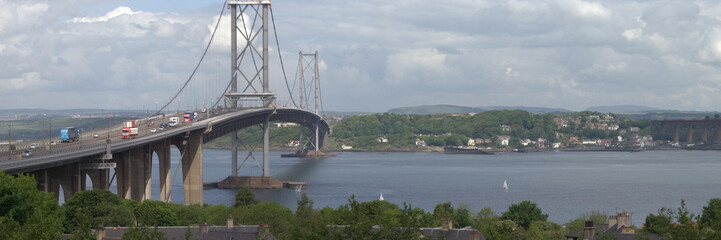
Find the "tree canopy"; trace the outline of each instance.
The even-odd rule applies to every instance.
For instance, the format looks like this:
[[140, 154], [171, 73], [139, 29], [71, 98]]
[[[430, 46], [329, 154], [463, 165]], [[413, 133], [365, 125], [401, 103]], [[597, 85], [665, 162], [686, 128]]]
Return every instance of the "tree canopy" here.
[[64, 229], [62, 225], [63, 213], [59, 208], [56, 199], [50, 194], [38, 191], [35, 179], [27, 175], [20, 175], [16, 177], [5, 174], [5, 171], [0, 169], [0, 239], [60, 239]]
[[510, 220], [518, 224], [526, 229], [528, 229], [532, 222], [537, 221], [546, 221], [548, 215], [542, 213], [541, 209], [537, 207], [535, 203], [528, 201], [523, 201], [518, 204], [513, 204], [509, 206], [509, 210], [502, 214], [501, 219], [506, 220]]

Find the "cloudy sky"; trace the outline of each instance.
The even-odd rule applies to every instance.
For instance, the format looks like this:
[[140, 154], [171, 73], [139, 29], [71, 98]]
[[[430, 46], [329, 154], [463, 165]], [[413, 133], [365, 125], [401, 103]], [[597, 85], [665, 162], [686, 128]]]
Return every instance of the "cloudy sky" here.
[[[286, 70], [292, 79], [297, 63], [297, 51], [319, 51], [321, 62], [321, 82], [325, 110], [382, 112], [395, 107], [435, 104], [557, 107], [578, 110], [600, 105], [635, 104], [667, 109], [720, 111], [721, 97], [721, 1], [678, 1], [488, 0], [433, 1], [429, 0], [359, 1], [315, 0], [301, 1], [273, 1], [273, 10]], [[222, 1], [165, 1], [110, 1], [106, 0], [26, 1], [0, 1], [0, 96], [1, 108], [89, 108], [140, 109], [165, 101], [175, 93], [191, 72], [204, 48], [222, 6]], [[271, 89], [282, 92], [286, 86], [279, 80], [272, 80]]]

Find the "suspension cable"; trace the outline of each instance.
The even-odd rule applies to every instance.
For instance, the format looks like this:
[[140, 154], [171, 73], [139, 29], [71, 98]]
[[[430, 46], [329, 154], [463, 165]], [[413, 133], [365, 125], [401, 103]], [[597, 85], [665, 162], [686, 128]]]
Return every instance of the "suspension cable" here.
[[225, 7], [227, 3], [227, 0], [223, 3], [223, 7], [221, 8], [221, 12], [218, 18], [218, 20], [214, 29], [211, 35], [211, 37], [201, 57], [193, 71], [179, 91], [160, 109], [152, 115], [156, 115], [162, 111], [172, 103], [180, 94], [188, 84], [195, 74], [199, 68], [205, 57], [210, 47], [215, 35], [218, 28], [221, 20], [224, 13]]
[[281, 66], [283, 75], [289, 94], [291, 100], [296, 108], [298, 107], [298, 106], [292, 96], [292, 92], [288, 83], [287, 77], [285, 72], [281, 51], [279, 46], [279, 42], [277, 34], [277, 31], [275, 23], [274, 18], [272, 7], [270, 9], [270, 13], [273, 26], [273, 30], [278, 51]]

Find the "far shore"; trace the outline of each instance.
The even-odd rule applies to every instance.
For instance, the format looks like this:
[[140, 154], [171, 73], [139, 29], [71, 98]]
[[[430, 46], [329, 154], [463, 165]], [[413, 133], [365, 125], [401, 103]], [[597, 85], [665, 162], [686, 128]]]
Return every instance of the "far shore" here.
[[[517, 150], [515, 149], [482, 149], [489, 152], [517, 152], [521, 153], [532, 152], [551, 152], [555, 151], [560, 152], [629, 152], [652, 151], [678, 151], [683, 150], [688, 151], [697, 150], [701, 150], [705, 151], [710, 150], [721, 150], [721, 145], [713, 145], [709, 146], [681, 147], [666, 146], [641, 148], [616, 148], [594, 147], [564, 148], [529, 148]], [[380, 153], [387, 152], [435, 152], [442, 153], [444, 148], [438, 147], [410, 149], [393, 148], [383, 149], [323, 149], [323, 152], [331, 153], [334, 152], [376, 152]], [[271, 147], [270, 151], [279, 152], [294, 152], [298, 150], [295, 148], [291, 148]], [[230, 150], [230, 147], [224, 147], [204, 146], [205, 149], [211, 149]]]

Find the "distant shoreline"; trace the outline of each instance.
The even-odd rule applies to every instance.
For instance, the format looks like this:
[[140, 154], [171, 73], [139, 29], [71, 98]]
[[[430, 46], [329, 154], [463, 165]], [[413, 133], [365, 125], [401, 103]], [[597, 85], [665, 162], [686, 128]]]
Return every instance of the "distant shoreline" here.
[[[681, 150], [690, 151], [717, 151], [721, 150], [721, 146], [699, 146], [697, 147], [654, 147], [641, 149], [623, 148], [561, 148], [551, 149], [547, 148], [541, 149], [524, 149], [527, 151], [515, 151], [512, 149], [489, 149], [491, 150], [484, 149], [485, 151], [494, 152], [516, 152], [520, 153], [541, 152], [551, 152], [555, 151], [560, 152], [630, 152], [653, 151], [683, 151]], [[422, 149], [375, 149], [371, 150], [367, 149], [349, 149], [345, 150], [341, 149], [324, 149], [323, 151], [328, 153], [337, 152], [374, 152], [378, 153], [389, 152], [430, 152], [443, 153], [442, 148], [424, 148]], [[271, 147], [270, 151], [281, 152], [294, 152], [298, 150], [295, 148], [287, 148]], [[204, 149], [230, 150], [230, 147], [224, 147], [204, 146]]]

